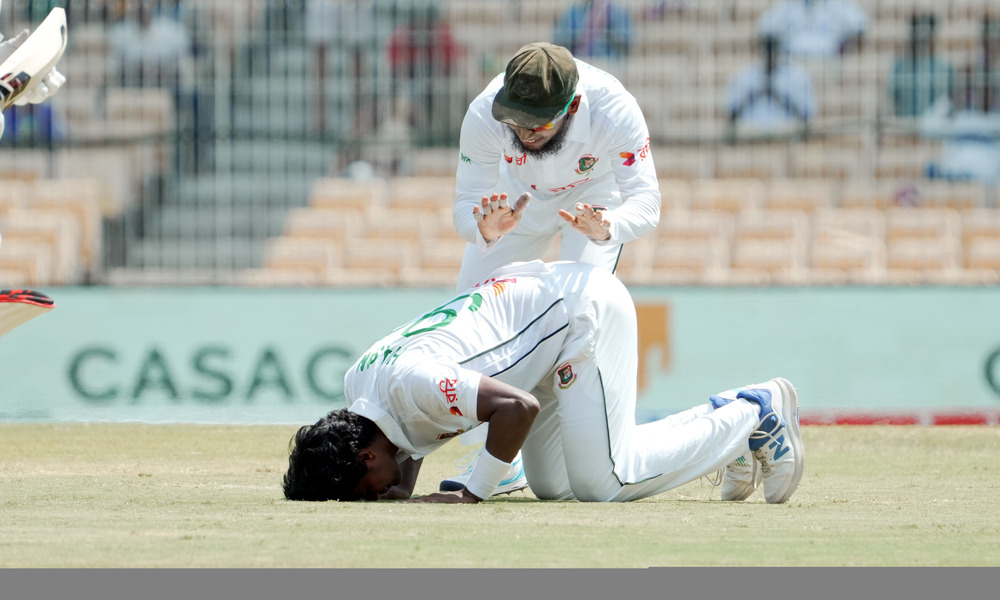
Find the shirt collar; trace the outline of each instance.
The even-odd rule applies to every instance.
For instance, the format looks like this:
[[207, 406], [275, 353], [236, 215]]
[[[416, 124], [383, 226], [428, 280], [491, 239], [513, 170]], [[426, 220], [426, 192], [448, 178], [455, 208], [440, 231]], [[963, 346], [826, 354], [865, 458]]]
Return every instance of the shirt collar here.
[[418, 454], [411, 444], [394, 418], [380, 406], [364, 398], [359, 398], [351, 405], [350, 410], [373, 421], [392, 443], [398, 447], [400, 451], [413, 456]]

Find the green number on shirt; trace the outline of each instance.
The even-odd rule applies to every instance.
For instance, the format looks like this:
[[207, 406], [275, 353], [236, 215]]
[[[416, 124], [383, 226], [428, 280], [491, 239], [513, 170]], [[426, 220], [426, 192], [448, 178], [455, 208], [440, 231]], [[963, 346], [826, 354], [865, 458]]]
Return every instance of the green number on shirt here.
[[[460, 296], [437, 308], [417, 319], [404, 328], [400, 335], [407, 337], [435, 330], [448, 325], [458, 316], [459, 309], [447, 308], [450, 306], [467, 298], [471, 298], [470, 302], [466, 308], [471, 312], [476, 312], [482, 304], [483, 300], [482, 295], [478, 292]], [[416, 328], [437, 317], [443, 317], [443, 320], [418, 328]]]

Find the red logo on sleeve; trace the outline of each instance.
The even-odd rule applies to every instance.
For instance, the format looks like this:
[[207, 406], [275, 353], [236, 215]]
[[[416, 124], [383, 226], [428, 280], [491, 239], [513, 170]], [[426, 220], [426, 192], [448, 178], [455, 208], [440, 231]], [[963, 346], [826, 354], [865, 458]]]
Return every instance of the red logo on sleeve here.
[[[439, 382], [439, 389], [444, 395], [448, 403], [452, 403], [457, 402], [458, 398], [456, 390], [457, 379], [451, 379], [445, 378]], [[453, 408], [452, 411], [457, 410]]]
[[650, 150], [649, 141], [647, 137], [647, 143], [635, 153], [629, 152], [624, 152], [620, 153], [620, 157], [624, 159], [623, 165], [627, 166], [631, 166], [635, 164], [637, 160], [637, 154], [639, 159], [644, 160], [650, 156]]

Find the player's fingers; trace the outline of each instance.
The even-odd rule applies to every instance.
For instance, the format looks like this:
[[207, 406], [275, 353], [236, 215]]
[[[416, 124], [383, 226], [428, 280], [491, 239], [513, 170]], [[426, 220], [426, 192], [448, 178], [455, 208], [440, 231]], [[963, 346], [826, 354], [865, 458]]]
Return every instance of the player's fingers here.
[[501, 210], [505, 210], [509, 208], [509, 203], [507, 194], [504, 193], [500, 195], [498, 202], [498, 208]]
[[473, 210], [473, 215], [475, 219], [477, 222], [481, 222], [484, 218], [483, 212], [479, 210], [479, 207], [474, 207]]
[[481, 201], [481, 210], [483, 217], [489, 216], [492, 212], [492, 210], [490, 198], [484, 196]]
[[524, 192], [518, 199], [515, 204], [514, 209], [518, 213], [522, 212], [526, 209], [532, 198], [531, 192]]
[[559, 209], [558, 213], [564, 220], [575, 227], [578, 225], [578, 220], [576, 216], [563, 209]]

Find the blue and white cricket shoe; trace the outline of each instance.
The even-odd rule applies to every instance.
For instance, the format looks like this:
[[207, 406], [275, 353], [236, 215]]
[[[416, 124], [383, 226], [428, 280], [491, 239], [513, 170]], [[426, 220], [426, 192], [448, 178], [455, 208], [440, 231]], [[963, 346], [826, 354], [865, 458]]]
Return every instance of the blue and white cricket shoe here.
[[[748, 448], [743, 454], [727, 465], [721, 472], [721, 477], [714, 479], [709, 478], [709, 482], [714, 486], [721, 485], [721, 501], [743, 501], [752, 495], [760, 484], [761, 478], [761, 469], [752, 452]], [[747, 386], [743, 388], [733, 389], [711, 397], [710, 401], [713, 406], [718, 409], [730, 403], [736, 399], [739, 391], [755, 386]]]
[[761, 476], [761, 470], [752, 452], [749, 450], [725, 467], [721, 485], [721, 500], [726, 501], [743, 501], [753, 494], [760, 482]]
[[[513, 461], [509, 470], [505, 477], [499, 484], [493, 496], [507, 494], [527, 488], [528, 483], [525, 477], [520, 451]], [[459, 475], [440, 481], [439, 491], [456, 491], [465, 488], [471, 473], [478, 459], [481, 447], [468, 454], [455, 464], [460, 467], [464, 466], [465, 470]]]
[[797, 395], [792, 383], [782, 378], [777, 378], [765, 383], [738, 391], [737, 397], [760, 404], [761, 422], [749, 438], [749, 447], [760, 466], [764, 494], [767, 503], [782, 503], [787, 501], [797, 487], [802, 477], [804, 462], [804, 449], [800, 431]]

